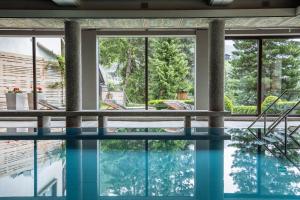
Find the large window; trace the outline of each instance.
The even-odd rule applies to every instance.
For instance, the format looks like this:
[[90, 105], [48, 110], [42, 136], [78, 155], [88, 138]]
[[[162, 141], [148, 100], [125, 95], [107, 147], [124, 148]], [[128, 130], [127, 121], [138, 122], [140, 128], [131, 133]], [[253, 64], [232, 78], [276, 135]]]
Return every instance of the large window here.
[[149, 95], [149, 104], [159, 109], [167, 109], [190, 110], [194, 108], [194, 53], [195, 49], [194, 47], [195, 43], [193, 38], [170, 38], [164, 37], [162, 38], [150, 38], [149, 41], [149, 85], [148, 89]]
[[258, 73], [257, 69], [258, 51], [258, 44], [257, 40], [226, 40], [225, 45], [225, 107], [226, 111], [231, 111], [235, 114], [248, 114], [252, 115], [257, 113], [257, 83]]
[[300, 39], [264, 39], [262, 45], [263, 52], [262, 57], [262, 97], [263, 101], [262, 106], [263, 111], [267, 106], [284, 92], [287, 91], [270, 112], [273, 112], [270, 114], [277, 114], [281, 113], [288, 108], [296, 104], [300, 100], [299, 96], [300, 82]]
[[[285, 91], [287, 91], [273, 107], [268, 114], [279, 114], [296, 104], [300, 99], [299, 93], [300, 81], [299, 77], [300, 73], [300, 39], [270, 39], [258, 38], [256, 39], [248, 39], [226, 40], [225, 45], [225, 72], [225, 109], [233, 112], [233, 114], [250, 115], [260, 114], [258, 112], [262, 112]], [[294, 114], [298, 114], [296, 110]]]
[[[36, 38], [37, 70], [37, 75], [36, 73], [37, 81], [37, 88], [38, 108], [42, 108], [48, 105], [51, 107], [60, 109], [65, 107], [65, 78], [64, 80], [65, 72], [64, 43], [64, 39], [57, 37], [53, 37], [49, 38]], [[47, 104], [39, 103], [40, 99], [44, 100]]]
[[173, 109], [177, 110], [188, 109], [193, 109], [194, 105], [194, 59], [195, 43], [193, 37], [151, 37], [147, 38], [143, 37], [112, 37], [108, 38], [98, 37], [99, 46], [100, 78], [100, 89], [101, 109]]
[[144, 38], [138, 37], [126, 38], [99, 38], [99, 45], [100, 77], [100, 89], [101, 109], [145, 109], [145, 42]]
[[24, 110], [29, 108], [27, 97], [27, 93], [30, 93], [32, 89], [33, 77], [32, 50], [32, 39], [29, 37], [0, 37], [0, 77], [1, 75], [0, 84], [1, 91], [0, 94], [0, 104], [1, 110]]
[[[39, 38], [35, 39], [31, 37], [0, 37], [0, 76], [2, 77], [0, 81], [0, 109], [5, 110], [30, 110], [34, 109], [33, 93], [37, 92], [37, 109], [59, 109], [64, 107], [64, 64], [63, 49], [64, 45], [61, 38]], [[36, 79], [36, 85], [33, 83]], [[36, 86], [36, 91], [34, 88]]]

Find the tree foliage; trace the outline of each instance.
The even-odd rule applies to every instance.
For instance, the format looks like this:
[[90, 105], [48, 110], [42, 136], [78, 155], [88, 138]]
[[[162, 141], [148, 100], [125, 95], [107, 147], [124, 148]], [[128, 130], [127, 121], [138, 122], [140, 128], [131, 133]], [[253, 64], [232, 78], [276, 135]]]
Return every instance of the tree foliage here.
[[159, 38], [154, 40], [151, 40], [153, 45], [151, 48], [153, 51], [150, 58], [150, 69], [149, 73], [150, 77], [149, 90], [149, 95], [150, 99], [175, 99], [177, 92], [182, 91], [188, 92], [192, 87], [188, 79], [190, 73], [188, 63], [187, 55], [182, 50], [183, 46], [178, 39], [172, 38]]
[[[287, 90], [294, 90], [299, 89], [300, 63], [300, 42], [294, 40], [284, 39], [268, 39], [263, 41], [263, 52], [262, 56], [263, 66], [262, 70], [263, 80], [263, 96], [278, 95]], [[257, 84], [258, 72], [257, 68], [258, 64], [258, 45], [256, 40], [234, 40], [234, 48], [232, 60], [229, 62], [230, 66], [227, 66], [226, 87], [226, 95], [233, 100], [236, 105], [255, 105], [257, 100]], [[288, 100], [291, 97], [287, 97]]]
[[116, 70], [114, 76], [123, 78], [122, 79], [121, 87], [125, 92], [129, 101], [135, 103], [144, 103], [144, 73], [145, 67], [144, 60], [145, 62], [144, 49], [144, 42], [143, 38], [107, 38], [99, 40], [99, 60], [102, 67], [110, 68], [115, 66]]
[[[148, 194], [151, 196], [170, 196], [174, 195], [185, 196], [189, 196], [193, 195], [194, 159], [194, 155], [190, 147], [193, 144], [189, 141], [156, 141], [158, 140], [144, 141], [140, 140], [136, 141], [132, 140], [128, 141], [124, 140], [112, 140], [101, 142], [100, 159], [100, 174], [101, 178], [100, 189], [102, 195], [143, 196], [146, 192], [146, 187], [148, 184]], [[148, 151], [146, 151], [146, 142], [148, 147]]]
[[[151, 38], [149, 41], [149, 48], [150, 52], [149, 59], [149, 99], [175, 99], [177, 91], [192, 91], [192, 66], [194, 65], [193, 52], [194, 41], [190, 39], [166, 38]], [[107, 68], [116, 68], [114, 76], [122, 79], [120, 87], [125, 93], [129, 102], [138, 103], [144, 103], [145, 83], [145, 53], [144, 38], [106, 38], [99, 40], [99, 58], [101, 66]]]

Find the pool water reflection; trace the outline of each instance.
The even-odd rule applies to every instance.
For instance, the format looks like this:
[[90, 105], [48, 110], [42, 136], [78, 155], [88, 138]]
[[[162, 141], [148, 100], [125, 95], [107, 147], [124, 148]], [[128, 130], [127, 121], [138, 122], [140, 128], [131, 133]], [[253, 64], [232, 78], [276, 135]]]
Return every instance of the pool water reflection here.
[[141, 199], [154, 198], [190, 199], [209, 200], [232, 199], [300, 199], [300, 172], [298, 168], [299, 158], [298, 149], [293, 149], [291, 154], [292, 163], [283, 156], [275, 156], [264, 147], [256, 144], [253, 136], [244, 130], [238, 129], [232, 129], [227, 132], [232, 136], [232, 140], [100, 140], [23, 140], [0, 140], [0, 197], [33, 197], [49, 196], [61, 198], [90, 200], [91, 199], [107, 199], [111, 198], [122, 199], [128, 199], [137, 198]]

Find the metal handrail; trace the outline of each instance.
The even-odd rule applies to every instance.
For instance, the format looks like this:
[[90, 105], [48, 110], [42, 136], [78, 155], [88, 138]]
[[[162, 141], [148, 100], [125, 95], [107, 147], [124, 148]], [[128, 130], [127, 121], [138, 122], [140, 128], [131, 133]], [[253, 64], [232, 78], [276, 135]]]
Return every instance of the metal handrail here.
[[266, 112], [269, 111], [273, 105], [275, 105], [279, 99], [281, 99], [282, 96], [288, 92], [288, 90], [285, 90], [280, 96], [265, 109], [256, 119], [252, 122], [248, 128], [249, 129], [263, 116], [268, 113]]
[[295, 133], [297, 132], [295, 131], [298, 131], [300, 127], [300, 125], [299, 125], [288, 135], [291, 136]]
[[287, 117], [288, 117], [289, 114], [300, 104], [300, 100], [290, 109], [289, 109], [280, 116], [279, 115], [279, 119], [278, 117], [276, 121], [275, 119], [275, 122], [270, 125], [267, 132], [266, 132], [265, 136], [269, 134], [271, 132], [278, 126], [281, 121]]

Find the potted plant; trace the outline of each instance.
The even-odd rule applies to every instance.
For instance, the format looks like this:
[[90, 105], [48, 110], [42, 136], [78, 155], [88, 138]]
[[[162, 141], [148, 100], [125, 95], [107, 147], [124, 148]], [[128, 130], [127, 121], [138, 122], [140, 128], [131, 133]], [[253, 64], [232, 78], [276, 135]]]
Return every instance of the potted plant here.
[[187, 100], [188, 98], [188, 92], [190, 89], [190, 85], [187, 83], [183, 83], [178, 87], [177, 92], [177, 100]]
[[[39, 100], [45, 100], [45, 97], [43, 93], [43, 88], [41, 86], [37, 86], [36, 90], [37, 98], [37, 102], [39, 102]], [[28, 102], [28, 106], [30, 110], [33, 110], [34, 109], [33, 96], [33, 90], [32, 92], [27, 94]]]
[[25, 105], [26, 97], [22, 90], [18, 87], [13, 87], [15, 88], [11, 89], [8, 87], [6, 87], [6, 101], [7, 109], [10, 110], [25, 110]]

